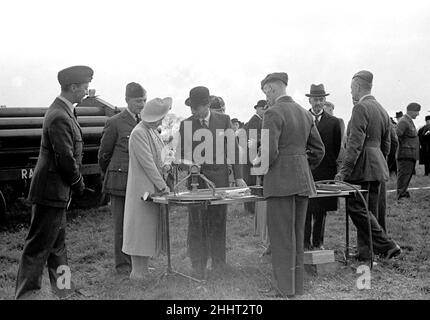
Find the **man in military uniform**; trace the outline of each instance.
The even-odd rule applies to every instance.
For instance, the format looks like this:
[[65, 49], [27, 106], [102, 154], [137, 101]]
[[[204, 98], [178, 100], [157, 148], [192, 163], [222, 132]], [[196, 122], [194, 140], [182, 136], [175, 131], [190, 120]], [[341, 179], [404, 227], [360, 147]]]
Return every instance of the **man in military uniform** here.
[[[336, 176], [336, 180], [342, 180], [361, 185], [361, 189], [368, 191], [368, 206], [370, 213], [371, 232], [374, 252], [383, 256], [388, 259], [400, 254], [401, 250], [399, 246], [389, 238], [378, 222], [380, 191], [381, 181], [388, 181], [388, 169], [386, 158], [390, 148], [390, 120], [386, 111], [371, 94], [373, 74], [368, 71], [360, 71], [353, 76], [351, 84], [351, 92], [354, 104], [350, 121], [347, 130], [348, 139], [344, 157], [341, 168]], [[365, 207], [360, 198], [348, 199], [347, 211], [357, 229], [357, 238], [358, 260], [365, 260], [370, 259], [368, 222]]]
[[398, 172], [397, 177], [397, 198], [400, 199], [404, 197], [409, 198], [410, 194], [407, 190], [412, 176], [414, 172], [416, 163], [419, 157], [419, 139], [417, 131], [413, 121], [419, 114], [421, 107], [418, 103], [410, 103], [407, 107], [407, 112], [399, 121], [396, 128], [396, 132], [399, 143], [397, 154], [397, 168]]
[[[316, 167], [324, 157], [324, 146], [310, 113], [299, 105], [290, 97], [286, 95], [286, 89], [288, 82], [288, 75], [283, 72], [268, 74], [261, 82], [261, 89], [265, 93], [269, 107], [263, 117], [263, 127], [269, 135], [269, 145], [263, 144], [261, 150], [262, 156], [268, 155], [268, 171], [264, 178], [263, 189], [264, 196], [267, 200], [267, 221], [272, 257], [273, 272], [276, 283], [277, 291], [267, 292], [266, 295], [276, 295], [289, 296], [300, 295], [304, 294], [304, 231], [308, 197], [317, 194], [312, 176], [311, 169]], [[262, 141], [266, 141], [263, 136]]]
[[[57, 286], [57, 279], [63, 272], [67, 272], [67, 255], [65, 242], [66, 232], [66, 209], [73, 195], [81, 195], [86, 187], [80, 170], [82, 157], [83, 142], [81, 128], [75, 116], [74, 104], [81, 102], [88, 93], [89, 84], [93, 76], [93, 70], [86, 66], [73, 66], [60, 71], [58, 75], [58, 80], [61, 86], [61, 93], [54, 101], [48, 109], [45, 115], [43, 125], [40, 152], [31, 183], [28, 198], [33, 204], [31, 223], [22, 254], [17, 276], [15, 299], [27, 298], [32, 293], [40, 289], [44, 266], [47, 262], [52, 290], [63, 297], [73, 292], [73, 288], [67, 283], [62, 286]], [[70, 277], [65, 276], [66, 282]]]
[[[337, 172], [337, 161], [341, 147], [342, 135], [339, 119], [324, 111], [323, 106], [329, 93], [326, 93], [323, 84], [317, 85], [311, 84], [310, 94], [306, 94], [312, 107], [310, 111], [314, 118], [315, 124], [317, 128], [325, 147], [325, 154], [323, 159], [319, 165], [311, 171], [315, 181], [328, 180], [333, 180]], [[308, 205], [305, 228], [304, 241], [305, 250], [315, 249], [320, 250], [324, 249], [323, 244], [324, 236], [325, 222], [327, 211], [337, 211], [337, 198], [327, 198], [325, 199], [310, 199]], [[311, 233], [312, 235], [312, 244], [311, 241]]]
[[131, 270], [131, 262], [130, 257], [122, 252], [123, 236], [123, 228], [124, 210], [129, 160], [129, 155], [128, 146], [130, 134], [133, 129], [140, 120], [140, 113], [144, 107], [147, 97], [146, 90], [138, 83], [132, 82], [126, 85], [125, 100], [127, 104], [127, 108], [120, 113], [110, 118], [106, 121], [101, 140], [98, 156], [99, 165], [104, 176], [103, 191], [111, 196], [111, 207], [114, 225], [114, 243], [115, 265], [116, 271], [119, 273], [129, 274]]

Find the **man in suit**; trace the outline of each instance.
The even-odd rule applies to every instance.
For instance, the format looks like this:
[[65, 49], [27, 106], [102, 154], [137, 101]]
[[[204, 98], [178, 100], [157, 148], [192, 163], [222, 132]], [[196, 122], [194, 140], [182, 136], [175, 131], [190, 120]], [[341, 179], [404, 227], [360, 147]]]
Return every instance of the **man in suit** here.
[[[39, 156], [31, 183], [28, 198], [32, 203], [32, 216], [29, 231], [24, 245], [17, 276], [15, 298], [19, 299], [28, 297], [40, 289], [44, 265], [47, 263], [52, 290], [62, 298], [75, 292], [70, 281], [70, 270], [68, 266], [65, 240], [66, 236], [66, 209], [71, 200], [71, 196], [83, 194], [85, 186], [80, 169], [82, 161], [83, 142], [81, 129], [75, 115], [74, 104], [81, 102], [88, 93], [89, 84], [93, 76], [93, 70], [86, 66], [73, 66], [60, 71], [57, 77], [61, 87], [61, 93], [54, 101], [48, 109], [44, 118]], [[64, 286], [57, 285], [57, 279], [63, 275], [65, 280]]]
[[[236, 158], [229, 161], [233, 162], [233, 170], [237, 186], [244, 188], [247, 184], [243, 181], [240, 168], [237, 164], [239, 154], [237, 141], [233, 132], [229, 115], [209, 111], [210, 104], [209, 91], [206, 87], [199, 86], [191, 89], [189, 98], [184, 103], [191, 108], [192, 116], [181, 122], [179, 130], [180, 138], [180, 145], [176, 149], [182, 160], [188, 160], [199, 165], [201, 173], [214, 183], [216, 187], [229, 187], [229, 181], [227, 156]], [[222, 205], [204, 207], [188, 207], [189, 213], [187, 245], [194, 277], [200, 279], [205, 279], [208, 258], [211, 257], [212, 271], [222, 271], [226, 265], [226, 223], [227, 205]], [[230, 155], [227, 149], [226, 137], [229, 133], [234, 142], [234, 155]], [[198, 188], [209, 188], [200, 177]], [[217, 146], [218, 135], [221, 137], [222, 144]], [[203, 134], [198, 141], [194, 141], [199, 134]], [[200, 148], [203, 144], [204, 149]]]
[[103, 192], [110, 195], [114, 229], [114, 246], [115, 266], [117, 273], [129, 274], [131, 270], [131, 262], [130, 257], [122, 252], [123, 238], [123, 227], [125, 199], [129, 160], [129, 152], [128, 147], [130, 134], [133, 129], [140, 120], [139, 116], [146, 103], [147, 95], [146, 90], [138, 83], [132, 82], [126, 85], [125, 100], [127, 104], [127, 108], [120, 113], [115, 115], [107, 120], [103, 131], [98, 156], [98, 160], [103, 176], [104, 174]]
[[[267, 221], [272, 257], [272, 263], [277, 292], [273, 291], [266, 294], [271, 295], [293, 296], [303, 294], [304, 260], [304, 229], [309, 195], [317, 194], [312, 176], [311, 169], [316, 167], [324, 157], [324, 146], [310, 113], [299, 105], [290, 97], [286, 95], [286, 89], [288, 82], [288, 75], [284, 72], [268, 74], [261, 82], [261, 88], [266, 96], [269, 107], [264, 114], [263, 123], [263, 135], [269, 134], [268, 144], [262, 144], [261, 149], [262, 156], [268, 155], [268, 170], [264, 178], [263, 191], [267, 201]], [[262, 136], [262, 142], [266, 140]]]
[[[323, 108], [324, 104], [329, 93], [326, 93], [323, 84], [317, 85], [311, 84], [310, 94], [306, 94], [312, 107], [310, 111], [313, 117], [317, 128], [325, 147], [325, 154], [323, 159], [319, 165], [311, 171], [315, 181], [328, 180], [333, 180], [337, 172], [337, 160], [341, 146], [342, 136], [339, 119], [325, 112]], [[308, 205], [305, 228], [304, 241], [305, 250], [317, 249], [318, 250], [324, 250], [323, 246], [325, 222], [327, 211], [337, 211], [337, 198], [327, 198], [325, 199], [310, 199]], [[312, 244], [311, 241], [311, 233], [312, 235]]]
[[[246, 131], [248, 139], [252, 139], [250, 135], [251, 129], [257, 133], [255, 137], [256, 141], [250, 143], [255, 143], [257, 150], [260, 146], [261, 142], [261, 133], [263, 117], [264, 113], [267, 109], [267, 104], [266, 100], [259, 100], [254, 107], [256, 113], [253, 115], [245, 126]], [[256, 185], [256, 176], [251, 174], [251, 169], [252, 165], [251, 163], [254, 159], [249, 159], [249, 153], [248, 151], [246, 156], [247, 160], [247, 163], [243, 165], [243, 175], [245, 182], [249, 185]], [[247, 212], [252, 214], [255, 213], [255, 203], [249, 202], [244, 204], [245, 209]]]
[[419, 158], [419, 139], [417, 131], [413, 121], [419, 114], [421, 107], [418, 103], [410, 103], [407, 107], [407, 112], [399, 121], [396, 128], [396, 132], [399, 143], [399, 147], [397, 153], [397, 165], [398, 169], [397, 180], [397, 196], [398, 200], [405, 197], [409, 199], [410, 195], [408, 191], [407, 191], [410, 181], [415, 169], [416, 162]]
[[426, 124], [418, 130], [418, 134], [420, 143], [420, 159], [419, 163], [424, 165], [425, 170], [424, 175], [427, 176], [430, 174], [430, 116], [426, 116], [425, 118]]
[[[387, 113], [371, 94], [373, 74], [368, 71], [360, 71], [353, 76], [351, 84], [351, 92], [353, 101], [357, 101], [353, 107], [352, 114], [347, 130], [348, 140], [344, 158], [339, 172], [336, 176], [336, 180], [345, 181], [361, 185], [361, 189], [368, 191], [368, 208], [371, 213], [370, 218], [373, 247], [374, 252], [383, 256], [388, 259], [400, 254], [401, 250], [399, 246], [389, 238], [378, 222], [380, 191], [381, 181], [388, 181], [388, 169], [386, 158], [390, 148], [390, 121]], [[356, 197], [348, 200], [347, 209], [352, 220], [357, 229], [357, 238], [358, 260], [365, 260], [370, 259], [368, 220], [365, 207], [360, 198]]]

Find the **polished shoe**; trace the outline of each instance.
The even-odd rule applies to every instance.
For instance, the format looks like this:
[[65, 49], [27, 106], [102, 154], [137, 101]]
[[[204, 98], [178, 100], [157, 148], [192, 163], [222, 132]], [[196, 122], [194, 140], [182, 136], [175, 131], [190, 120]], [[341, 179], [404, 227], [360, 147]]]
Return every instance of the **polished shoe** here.
[[399, 245], [395, 244], [395, 246], [391, 249], [389, 249], [386, 253], [384, 257], [386, 259], [391, 259], [401, 254], [401, 249]]

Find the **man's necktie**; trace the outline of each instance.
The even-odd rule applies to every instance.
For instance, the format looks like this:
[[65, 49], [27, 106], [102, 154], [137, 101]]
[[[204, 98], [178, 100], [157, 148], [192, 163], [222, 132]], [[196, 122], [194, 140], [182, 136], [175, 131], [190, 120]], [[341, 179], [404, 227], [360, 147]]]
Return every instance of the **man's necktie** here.
[[319, 118], [320, 116], [319, 115], [315, 115], [315, 125], [318, 126], [319, 122]]
[[140, 121], [140, 117], [139, 114], [137, 114], [135, 115], [136, 121], [137, 125]]
[[202, 127], [208, 129], [207, 121], [204, 119], [202, 119], [201, 122]]

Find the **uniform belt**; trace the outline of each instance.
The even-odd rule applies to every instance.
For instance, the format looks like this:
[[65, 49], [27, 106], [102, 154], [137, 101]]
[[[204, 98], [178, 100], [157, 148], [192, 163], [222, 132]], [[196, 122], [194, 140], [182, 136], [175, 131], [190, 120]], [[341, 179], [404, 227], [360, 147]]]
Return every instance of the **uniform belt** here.
[[306, 154], [306, 152], [304, 151], [299, 151], [301, 152], [297, 151], [295, 152], [291, 150], [285, 149], [280, 149], [279, 151], [279, 155], [290, 156], [297, 156], [301, 155], [305, 156]]
[[365, 141], [364, 146], [365, 147], [371, 147], [380, 148], [381, 145], [380, 142], [376, 141]]

